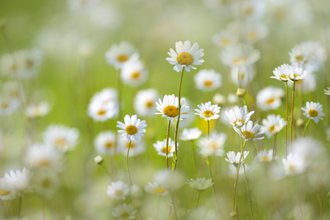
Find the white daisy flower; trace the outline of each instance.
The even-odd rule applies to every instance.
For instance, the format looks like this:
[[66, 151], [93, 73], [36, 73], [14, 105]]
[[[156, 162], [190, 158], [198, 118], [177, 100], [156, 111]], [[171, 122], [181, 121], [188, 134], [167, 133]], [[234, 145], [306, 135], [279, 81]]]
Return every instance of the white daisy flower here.
[[208, 102], [204, 103], [200, 104], [202, 105], [197, 105], [199, 109], [195, 109], [195, 115], [199, 115], [201, 117], [199, 118], [204, 118], [206, 120], [210, 120], [219, 118], [220, 109], [221, 108], [217, 106], [219, 105], [211, 105], [211, 102]]
[[[295, 82], [295, 86], [298, 91], [302, 91], [303, 93], [307, 93], [315, 91], [316, 87], [316, 75], [312, 73], [308, 73], [304, 78], [305, 79], [301, 79]], [[289, 85], [291, 85], [290, 83]]]
[[13, 81], [6, 81], [2, 86], [2, 91], [5, 96], [8, 97], [15, 99], [19, 99], [21, 94], [23, 93], [23, 92], [18, 83], [19, 82]]
[[51, 108], [48, 102], [44, 101], [37, 105], [31, 104], [27, 107], [25, 111], [25, 115], [30, 118], [42, 117], [46, 115], [47, 115]]
[[203, 91], [212, 91], [222, 86], [222, 76], [214, 70], [208, 70], [204, 69], [206, 70], [201, 70], [195, 75], [194, 80], [197, 88]]
[[248, 151], [244, 151], [243, 154], [241, 161], [240, 160], [241, 156], [241, 152], [239, 152], [238, 151], [237, 156], [234, 151], [230, 151], [227, 153], [227, 157], [229, 158], [225, 158], [226, 161], [232, 164], [237, 167], [239, 162], [243, 163], [246, 157], [247, 157], [249, 153]]
[[154, 181], [160, 184], [164, 187], [169, 190], [173, 190], [175, 191], [182, 187], [184, 184], [185, 178], [183, 173], [177, 171], [174, 173], [168, 170], [164, 169], [156, 172], [156, 173], [154, 176]]
[[115, 182], [111, 182], [110, 186], [109, 184], [106, 192], [109, 197], [113, 199], [118, 199], [125, 200], [127, 195], [129, 194], [129, 188], [128, 184], [127, 184], [122, 181], [119, 181]]
[[161, 185], [163, 184], [156, 182], [152, 182], [154, 183], [149, 182], [145, 187], [146, 188], [144, 188], [147, 193], [152, 194], [159, 196], [164, 196], [168, 194], [170, 192], [166, 189], [167, 188]]
[[31, 182], [31, 171], [24, 167], [22, 171], [18, 170], [15, 173], [12, 169], [9, 173], [5, 173], [4, 178], [3, 178], [7, 185], [8, 184], [11, 188], [11, 190], [15, 190], [17, 194], [17, 196], [21, 196], [25, 194], [25, 193], [29, 193], [32, 192], [33, 185], [32, 187]]
[[187, 72], [190, 72], [190, 69], [195, 69], [197, 68], [192, 65], [201, 65], [204, 61], [204, 60], [200, 58], [204, 56], [204, 49], [199, 49], [199, 45], [195, 42], [191, 47], [191, 44], [189, 40], [183, 43], [180, 41], [175, 43], [176, 51], [175, 51], [171, 48], [169, 53], [167, 54], [171, 57], [166, 58], [166, 59], [170, 64], [175, 65], [173, 69], [178, 72], [180, 72], [184, 67]]
[[312, 119], [316, 124], [320, 121], [318, 120], [323, 120], [323, 116], [325, 116], [324, 112], [323, 111], [323, 106], [318, 102], [306, 102], [306, 106], [301, 108], [304, 112], [303, 115], [307, 117], [308, 118]]
[[[156, 104], [157, 107], [155, 108], [160, 112], [154, 113], [157, 114], [162, 114], [162, 117], [166, 117], [169, 120], [174, 121], [174, 119], [177, 120], [177, 118], [179, 111], [179, 105], [178, 96], [177, 98], [174, 94], [172, 95], [165, 95], [162, 102], [161, 98]], [[180, 120], [181, 120], [190, 116], [187, 114], [190, 108], [184, 104], [186, 102], [185, 98], [182, 98], [181, 101]]]
[[134, 53], [136, 53], [136, 48], [135, 50], [134, 46], [127, 42], [124, 41], [118, 44], [113, 44], [110, 48], [105, 54], [105, 57], [108, 64], [111, 65], [115, 66], [116, 69], [118, 69], [122, 68], [123, 64], [127, 62], [129, 60], [133, 58], [133, 60], [137, 59], [139, 56], [140, 55]]
[[[131, 142], [129, 154], [129, 157], [133, 157], [144, 153], [146, 149], [145, 144], [142, 140], [137, 141], [133, 140]], [[126, 156], [130, 141], [128, 141], [125, 137], [121, 136], [118, 139], [118, 153], [121, 153]]]
[[256, 157], [256, 160], [260, 162], [270, 162], [276, 159], [276, 157], [273, 158], [273, 150], [272, 149], [268, 150], [269, 151], [265, 150], [259, 151]]
[[183, 131], [182, 131], [180, 139], [186, 141], [190, 141], [198, 139], [201, 136], [202, 132], [202, 131], [197, 128], [193, 128], [189, 129], [183, 129]]
[[284, 157], [282, 160], [282, 162], [284, 166], [285, 172], [287, 175], [291, 175], [300, 173], [304, 172], [307, 165], [305, 161], [302, 158], [295, 154], [291, 153], [289, 153], [286, 160]]
[[254, 49], [251, 45], [239, 44], [231, 44], [233, 45], [229, 45], [222, 50], [220, 56], [220, 60], [226, 65], [236, 67], [241, 66], [245, 66], [250, 65], [256, 62], [260, 58], [260, 54], [259, 50]]
[[266, 5], [264, 1], [260, 0], [248, 0], [250, 1], [245, 1], [240, 4], [239, 2], [235, 2], [233, 9], [233, 13], [238, 17], [242, 16], [246, 19], [253, 20], [259, 19], [263, 17], [266, 11]]
[[99, 92], [94, 95], [91, 100], [88, 107], [88, 115], [95, 121], [105, 121], [114, 117], [117, 116], [118, 112], [118, 101], [117, 92], [114, 90], [110, 88], [106, 88]]
[[148, 74], [147, 70], [146, 70], [144, 65], [142, 61], [138, 60], [130, 60], [126, 62], [125, 62], [122, 67], [121, 69], [121, 73], [120, 75], [123, 82], [131, 86], [136, 86], [140, 85], [147, 80]]
[[246, 104], [244, 107], [241, 107], [235, 106], [234, 109], [231, 109], [227, 111], [225, 111], [225, 117], [224, 119], [231, 125], [240, 127], [247, 123], [254, 112], [255, 111], [248, 112]]
[[64, 152], [72, 150], [77, 144], [79, 136], [79, 130], [76, 128], [71, 128], [63, 125], [59, 125], [53, 124], [48, 126], [43, 135], [44, 142], [45, 144], [56, 148]]
[[280, 115], [276, 115], [272, 114], [267, 116], [267, 119], [263, 119], [262, 122], [261, 131], [263, 132], [270, 138], [275, 134], [279, 133], [287, 124], [287, 122], [283, 119], [282, 119]]
[[168, 149], [168, 157], [173, 157], [173, 153], [175, 152], [175, 142], [170, 139], [172, 138], [169, 138], [168, 143], [168, 147], [166, 147], [167, 140], [166, 141], [166, 137], [163, 141], [157, 141], [157, 143], [153, 144], [154, 147], [158, 153], [158, 155], [165, 156], [166, 156], [166, 148]]
[[26, 153], [25, 160], [30, 167], [33, 168], [43, 168], [41, 169], [49, 168], [55, 171], [56, 172], [61, 172], [63, 169], [63, 164], [62, 162], [63, 154], [56, 149], [56, 148], [38, 143], [36, 143], [29, 147], [28, 148]]
[[324, 94], [326, 95], [330, 95], [330, 87], [327, 87], [327, 89], [324, 89]]
[[135, 141], [139, 141], [146, 131], [145, 127], [146, 128], [147, 127], [145, 119], [141, 121], [141, 120], [137, 118], [137, 115], [132, 115], [131, 117], [128, 115], [127, 114], [124, 118], [124, 122], [126, 123], [123, 123], [119, 121], [117, 123], [117, 127], [122, 130], [118, 130], [119, 135], [120, 134], [124, 137], [129, 141], [133, 140], [134, 139]]
[[276, 109], [280, 106], [282, 102], [281, 99], [284, 95], [285, 94], [284, 90], [280, 88], [270, 87], [266, 87], [258, 92], [257, 97], [257, 102], [258, 106], [261, 110], [268, 111], [266, 110]]
[[0, 178], [0, 200], [6, 201], [8, 200], [12, 200], [16, 198], [17, 194], [16, 190], [7, 182], [5, 178]]
[[107, 132], [103, 132], [99, 133], [97, 137], [95, 138], [94, 143], [96, 149], [98, 153], [106, 155], [113, 155], [114, 151], [115, 153], [116, 145], [116, 134], [111, 131], [105, 131]]
[[238, 35], [235, 34], [228, 30], [221, 30], [220, 32], [215, 34], [212, 38], [213, 43], [218, 47], [223, 48], [229, 45], [230, 44], [234, 44], [238, 42]]
[[21, 104], [21, 102], [16, 98], [12, 98], [8, 96], [0, 96], [0, 115], [10, 115], [14, 113], [19, 107]]
[[253, 43], [254, 43], [267, 37], [268, 35], [268, 28], [264, 23], [258, 22], [252, 21], [254, 22], [247, 22], [244, 29], [245, 29], [243, 33], [244, 34], [244, 38], [247, 39], [248, 42]]
[[136, 211], [134, 206], [130, 204], [122, 203], [124, 204], [117, 205], [114, 209], [111, 215], [119, 220], [135, 219], [136, 215], [135, 217], [137, 211]]
[[218, 93], [214, 95], [212, 101], [212, 102], [220, 106], [225, 104], [226, 103], [226, 99], [224, 95]]
[[264, 133], [260, 131], [261, 126], [259, 124], [255, 123], [253, 127], [253, 121], [249, 121], [240, 128], [242, 129], [238, 129], [237, 127], [234, 126], [233, 128], [245, 141], [254, 140], [252, 141], [261, 140], [265, 137], [262, 136]]
[[98, 102], [102, 105], [106, 106], [107, 104], [112, 103], [110, 102], [116, 103], [118, 102], [118, 98], [117, 91], [111, 88], [106, 88], [97, 93], [92, 97], [90, 102]]
[[273, 74], [276, 76], [272, 76], [269, 78], [273, 78], [278, 80], [281, 81], [285, 82], [290, 81], [290, 77], [289, 79], [290, 74], [294, 71], [294, 69], [291, 65], [285, 64], [282, 65], [274, 69]]
[[293, 69], [294, 70], [290, 72], [289, 75], [290, 80], [295, 82], [296, 81], [304, 79], [306, 76], [307, 75], [310, 73], [305, 70], [301, 68], [297, 67]]
[[49, 199], [57, 192], [60, 183], [59, 180], [59, 175], [51, 170], [39, 170], [35, 175], [34, 173], [33, 181], [35, 185], [36, 189], [36, 192], [44, 196]]
[[254, 78], [255, 74], [252, 65], [242, 65], [240, 66], [231, 66], [231, 78], [234, 84], [238, 86], [239, 88], [243, 88], [247, 86]]
[[135, 98], [134, 104], [134, 108], [138, 115], [143, 116], [153, 116], [155, 113], [156, 112], [155, 107], [157, 101], [159, 97], [159, 96], [156, 90], [154, 89], [149, 89], [147, 90], [140, 90], [137, 94]]
[[225, 154], [224, 149], [224, 145], [227, 139], [227, 135], [225, 133], [221, 133], [217, 134], [216, 132], [211, 132], [210, 136], [208, 137], [206, 137], [200, 138], [197, 144], [200, 150], [200, 153], [201, 155], [206, 157], [211, 155], [222, 156]]
[[195, 189], [199, 191], [203, 191], [212, 186], [213, 184], [212, 179], [207, 179], [204, 177], [202, 178], [197, 178], [196, 180], [192, 179], [186, 181], [186, 184], [190, 185], [188, 186]]

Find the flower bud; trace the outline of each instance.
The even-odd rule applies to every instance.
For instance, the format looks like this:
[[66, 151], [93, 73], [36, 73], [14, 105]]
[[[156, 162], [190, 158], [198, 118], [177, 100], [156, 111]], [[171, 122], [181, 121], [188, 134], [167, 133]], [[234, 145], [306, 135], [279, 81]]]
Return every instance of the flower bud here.
[[94, 160], [96, 164], [101, 165], [103, 162], [103, 158], [99, 155], [100, 156], [96, 156], [94, 159]]

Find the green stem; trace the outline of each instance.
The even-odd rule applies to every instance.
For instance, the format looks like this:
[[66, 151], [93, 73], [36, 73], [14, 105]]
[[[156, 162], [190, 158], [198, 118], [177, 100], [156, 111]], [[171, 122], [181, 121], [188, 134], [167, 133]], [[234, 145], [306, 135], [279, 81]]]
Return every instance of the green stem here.
[[180, 77], [178, 92], [178, 97], [179, 107], [178, 111], [177, 122], [175, 132], [175, 150], [176, 158], [174, 162], [174, 171], [176, 170], [177, 164], [178, 154], [178, 150], [177, 145], [178, 147], [178, 141], [177, 141], [179, 125], [180, 120], [181, 108], [181, 91], [183, 76], [185, 68], [182, 68], [181, 74]]
[[208, 156], [206, 161], [209, 169], [210, 176], [212, 180], [213, 184], [212, 186], [215, 198], [216, 204], [217, 207], [220, 215], [221, 217], [221, 212], [219, 204], [217, 197], [217, 195], [215, 185], [216, 185], [215, 180], [212, 173], [210, 163], [209, 158]]
[[174, 193], [173, 192], [169, 194], [171, 194], [171, 197], [172, 203], [174, 215], [176, 220], [179, 219], [177, 217], [175, 205], [174, 200]]
[[18, 220], [20, 219], [21, 208], [22, 204], [22, 196], [19, 197], [19, 201], [18, 214]]
[[305, 134], [308, 126], [311, 120], [311, 119], [310, 117], [306, 124], [303, 132], [302, 136], [303, 138]]
[[200, 196], [200, 192], [198, 192], [197, 198], [195, 206], [195, 208], [197, 208]]
[[252, 220], [254, 219], [254, 213], [253, 204], [252, 200], [251, 195], [249, 184], [249, 183], [246, 172], [245, 164], [243, 163], [244, 172], [246, 183], [248, 193], [249, 201], [251, 212]]
[[207, 120], [207, 125], [208, 137], [209, 139], [210, 133], [210, 120]]
[[103, 162], [101, 165], [107, 174], [109, 175], [110, 179], [113, 179], [111, 175], [103, 164]]
[[192, 140], [191, 142], [192, 156], [193, 167], [196, 175], [196, 172], [197, 174], [195, 159], [195, 154], [194, 145], [194, 141]]
[[169, 169], [168, 156], [168, 152], [169, 138], [170, 132], [171, 120], [168, 120], [167, 134], [166, 139], [166, 167], [168, 171]]
[[291, 112], [291, 130], [290, 139], [290, 143], [292, 143], [294, 130], [294, 103], [295, 99], [294, 101], [295, 97], [295, 81], [293, 82], [292, 95], [292, 105], [291, 109], [292, 107]]
[[[288, 82], [285, 82], [286, 92], [286, 114], [285, 119], [287, 123], [288, 121]], [[285, 146], [286, 158], [287, 156], [287, 139], [288, 127], [286, 124], [285, 129]]]
[[129, 170], [128, 161], [129, 157], [129, 153], [131, 145], [132, 140], [131, 142], [130, 140], [129, 145], [127, 151], [126, 165], [126, 169], [128, 174], [130, 185], [131, 187], [132, 185], [131, 178]]
[[274, 137], [273, 152], [272, 157], [272, 159], [273, 161], [276, 155], [277, 140], [277, 134], [275, 134]]

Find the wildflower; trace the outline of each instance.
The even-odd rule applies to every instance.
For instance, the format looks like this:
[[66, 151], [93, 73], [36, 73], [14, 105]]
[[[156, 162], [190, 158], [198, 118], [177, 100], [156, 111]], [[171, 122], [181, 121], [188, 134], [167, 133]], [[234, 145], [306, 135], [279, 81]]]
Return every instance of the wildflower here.
[[0, 178], [0, 200], [6, 201], [8, 200], [12, 200], [16, 198], [17, 194], [16, 190], [14, 190], [12, 186], [7, 182], [5, 178]]
[[190, 141], [198, 139], [201, 136], [202, 132], [202, 131], [197, 128], [193, 128], [189, 129], [183, 129], [181, 136], [181, 138], [179, 139], [186, 141]]
[[265, 137], [261, 136], [263, 135], [263, 132], [260, 131], [261, 126], [259, 124], [255, 123], [254, 127], [252, 121], [249, 121], [241, 127], [241, 130], [234, 126], [234, 129], [245, 141], [254, 140], [252, 141], [261, 140]]
[[[174, 96], [176, 95], [165, 95], [162, 102], [160, 98], [159, 100], [160, 101], [156, 103], [156, 109], [160, 112], [154, 113], [157, 114], [162, 114], [162, 117], [166, 117], [169, 120], [174, 121], [175, 118], [177, 121], [177, 117], [179, 112], [179, 102], [177, 97]], [[181, 101], [180, 120], [181, 120], [190, 116], [187, 114], [189, 110], [189, 106], [185, 106], [186, 99], [182, 98]]]
[[212, 186], [213, 185], [212, 180], [213, 179], [207, 179], [204, 177], [202, 178], [197, 178], [196, 180], [192, 179], [186, 181], [186, 184], [190, 185], [188, 186], [195, 189], [199, 191], [203, 191]]
[[129, 188], [128, 184], [127, 184], [122, 181], [118, 181], [116, 182], [111, 182], [111, 185], [108, 185], [108, 190], [106, 192], [109, 197], [114, 199], [118, 199], [125, 200], [129, 192]]
[[242, 65], [240, 66], [231, 66], [231, 78], [234, 84], [238, 86], [239, 88], [243, 88], [247, 86], [253, 79], [255, 74], [254, 73], [253, 66], [251, 65]]
[[201, 155], [206, 157], [211, 155], [214, 154], [217, 156], [223, 156], [225, 152], [224, 151], [224, 143], [225, 143], [227, 139], [227, 135], [225, 133], [221, 133], [217, 134], [216, 132], [212, 132], [209, 137], [206, 137], [199, 139], [198, 143], [197, 143], [200, 149], [200, 153]]
[[240, 160], [241, 156], [241, 152], [239, 152], [238, 151], [237, 156], [234, 151], [230, 151], [227, 153], [227, 157], [229, 158], [225, 158], [226, 161], [232, 164], [237, 167], [237, 166], [239, 162], [243, 163], [245, 159], [248, 155], [249, 153], [248, 151], [244, 151], [243, 154], [241, 162]]
[[290, 81], [290, 79], [289, 77], [291, 72], [293, 72], [293, 67], [287, 64], [284, 64], [274, 69], [273, 74], [276, 76], [272, 76], [269, 78], [273, 78], [276, 79], [280, 81], [286, 82]]
[[126, 123], [123, 123], [119, 121], [117, 123], [117, 127], [121, 129], [117, 132], [122, 135], [124, 137], [129, 141], [133, 140], [134, 139], [135, 141], [139, 141], [146, 131], [146, 129], [145, 129], [147, 126], [145, 120], [142, 120], [138, 119], [136, 115], [131, 116], [127, 115], [124, 118], [124, 122]]
[[138, 115], [143, 116], [150, 116], [154, 115], [156, 111], [155, 108], [156, 102], [159, 96], [158, 95], [157, 91], [154, 89], [149, 89], [147, 90], [140, 90], [137, 94], [135, 98], [134, 104], [134, 108]]
[[111, 65], [115, 66], [116, 69], [121, 69], [124, 64], [125, 63], [130, 60], [137, 60], [139, 56], [140, 55], [136, 54], [136, 49], [129, 43], [124, 41], [118, 44], [113, 44], [107, 52], [105, 53], [105, 57], [108, 64]]
[[211, 102], [207, 102], [204, 104], [203, 102], [201, 105], [197, 105], [199, 109], [195, 109], [196, 113], [195, 114], [200, 116], [200, 118], [204, 118], [206, 120], [216, 119], [219, 118], [220, 109], [221, 108], [217, 106], [219, 105], [211, 105]]
[[308, 118], [312, 119], [315, 123], [318, 123], [319, 120], [323, 120], [323, 116], [325, 116], [324, 112], [323, 111], [323, 106], [318, 102], [306, 102], [306, 107], [305, 107], [300, 108], [302, 109], [304, 113], [302, 114]]
[[103, 158], [99, 155], [94, 158], [94, 162], [99, 165], [101, 165], [103, 162]]
[[212, 40], [214, 44], [218, 47], [223, 48], [229, 45], [229, 44], [233, 44], [237, 43], [238, 39], [238, 36], [230, 31], [228, 30], [223, 30], [213, 35]]
[[112, 211], [112, 216], [118, 219], [118, 220], [135, 219], [135, 215], [137, 211], [135, 209], [133, 205], [124, 203], [119, 205], [118, 205], [115, 207], [113, 213]]
[[275, 116], [277, 115], [272, 114], [267, 116], [267, 119], [263, 119], [262, 122], [261, 130], [270, 138], [275, 134], [279, 133], [287, 124], [287, 122], [283, 119], [282, 119], [280, 115]]
[[116, 146], [116, 134], [111, 131], [105, 131], [107, 132], [102, 132], [98, 134], [94, 141], [94, 144], [97, 151], [98, 152], [105, 155], [111, 155], [115, 152]]
[[289, 72], [289, 76], [290, 80], [296, 82], [296, 81], [304, 79], [308, 74], [310, 72], [307, 72], [307, 71], [297, 67], [297, 69], [296, 67], [293, 71]]
[[254, 112], [255, 111], [248, 112], [246, 104], [244, 107], [241, 107], [235, 106], [234, 109], [231, 109], [227, 111], [225, 111], [225, 120], [227, 120], [229, 124], [240, 127], [247, 123]]
[[265, 111], [267, 110], [276, 109], [280, 106], [282, 102], [281, 99], [284, 95], [284, 93], [283, 89], [279, 88], [270, 87], [266, 87], [257, 94], [257, 103], [260, 109]]
[[324, 94], [326, 95], [330, 95], [330, 87], [326, 88], [328, 89], [324, 89]]
[[162, 141], [158, 141], [153, 145], [158, 153], [158, 155], [165, 156], [166, 156], [166, 150], [168, 150], [168, 157], [173, 157], [173, 153], [175, 152], [175, 142], [170, 139], [172, 138], [169, 138], [168, 142], [168, 146], [166, 146], [167, 140], [165, 139]]
[[222, 83], [222, 76], [218, 73], [213, 70], [200, 70], [195, 76], [194, 80], [197, 88], [203, 91], [212, 91], [220, 87]]
[[117, 92], [114, 90], [110, 88], [106, 88], [101, 91], [93, 96], [89, 104], [88, 109], [88, 115], [93, 118], [94, 121], [105, 121], [114, 117], [117, 116], [118, 112], [118, 101]]
[[171, 48], [169, 53], [167, 54], [171, 57], [166, 58], [166, 59], [170, 64], [175, 65], [173, 69], [178, 72], [180, 72], [184, 67], [187, 72], [190, 72], [190, 69], [195, 69], [197, 68], [192, 65], [201, 65], [204, 61], [204, 60], [200, 58], [204, 56], [204, 49], [199, 49], [199, 45], [195, 42], [191, 47], [191, 44], [189, 40], [183, 43], [180, 41], [175, 43], [176, 51], [175, 51]]
[[252, 47], [253, 46], [242, 44], [237, 44], [233, 45], [229, 45], [222, 50], [220, 56], [220, 58], [225, 65], [236, 67], [250, 65], [256, 62], [260, 57], [260, 52]]
[[3, 180], [10, 186], [10, 189], [16, 191], [17, 195], [17, 196], [21, 196], [25, 194], [25, 193], [29, 193], [32, 192], [33, 185], [32, 187], [31, 182], [31, 171], [24, 167], [22, 171], [18, 170], [15, 173], [12, 169], [9, 173], [5, 173]]
[[30, 118], [42, 117], [46, 115], [47, 115], [50, 110], [50, 105], [45, 101], [42, 102], [37, 105], [34, 105], [32, 104], [27, 107], [25, 111], [25, 115]]
[[212, 100], [212, 102], [220, 106], [225, 104], [226, 100], [225, 96], [222, 95], [222, 94], [216, 93], [218, 94], [215, 94]]
[[123, 82], [131, 86], [136, 86], [140, 85], [144, 82], [145, 82], [148, 76], [148, 72], [146, 70], [144, 65], [142, 61], [138, 60], [130, 60], [132, 61], [128, 61], [122, 66], [121, 73], [121, 78]]
[[159, 196], [164, 196], [168, 194], [170, 192], [166, 189], [167, 188], [161, 185], [163, 184], [156, 182], [152, 182], [154, 183], [149, 182], [145, 187], [146, 188], [144, 188], [147, 193], [152, 194]]
[[121, 153], [125, 155], [126, 157], [128, 148], [130, 145], [129, 157], [133, 157], [144, 153], [146, 149], [144, 142], [141, 140], [137, 141], [133, 140], [131, 140], [131, 142], [124, 137], [122, 136], [121, 135], [118, 139], [118, 153]]
[[294, 153], [289, 153], [286, 160], [284, 157], [282, 160], [284, 166], [285, 172], [288, 175], [296, 174], [304, 172], [305, 169], [307, 165], [303, 160], [302, 158], [297, 155], [293, 154]]
[[258, 153], [256, 159], [258, 160], [256, 161], [263, 162], [270, 162], [276, 159], [276, 158], [277, 157], [273, 158], [273, 150], [271, 149], [267, 151], [267, 150], [258, 151], [260, 152]]
[[33, 181], [35, 185], [36, 189], [36, 192], [46, 197], [47, 198], [51, 198], [56, 192], [58, 188], [59, 184], [59, 178], [57, 174], [51, 170], [39, 170], [34, 176]]
[[21, 103], [20, 102], [18, 98], [13, 98], [6, 96], [0, 96], [0, 115], [10, 115], [14, 113], [19, 107]]

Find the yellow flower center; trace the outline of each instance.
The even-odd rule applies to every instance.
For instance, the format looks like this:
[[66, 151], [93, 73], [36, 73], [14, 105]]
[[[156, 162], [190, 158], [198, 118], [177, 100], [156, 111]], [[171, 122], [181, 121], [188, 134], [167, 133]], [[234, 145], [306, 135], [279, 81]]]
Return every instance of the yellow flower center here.
[[40, 116], [40, 110], [38, 106], [37, 106], [33, 109], [34, 113], [34, 116]]
[[115, 190], [114, 194], [119, 197], [123, 195], [123, 191], [119, 189], [118, 189], [116, 190]]
[[260, 159], [262, 162], [269, 162], [270, 160], [271, 159], [267, 156], [263, 157]]
[[50, 161], [46, 159], [42, 160], [40, 160], [38, 164], [40, 165], [38, 166], [46, 166], [50, 165]]
[[317, 117], [318, 116], [318, 112], [316, 110], [312, 109], [308, 111], [308, 114], [312, 117]]
[[163, 111], [166, 116], [172, 117], [176, 117], [178, 114], [178, 108], [172, 105], [169, 105], [165, 107]]
[[289, 170], [293, 172], [295, 171], [296, 165], [292, 164], [289, 165]]
[[132, 135], [136, 134], [138, 130], [136, 126], [134, 125], [130, 125], [126, 127], [126, 133], [130, 135]]
[[266, 104], [268, 104], [268, 105], [273, 103], [275, 100], [275, 98], [271, 98], [267, 100], [266, 99]]
[[299, 61], [303, 61], [304, 57], [301, 55], [297, 55], [296, 54], [295, 59]]
[[45, 179], [42, 183], [42, 187], [47, 188], [51, 185], [51, 181], [49, 179]]
[[133, 72], [131, 76], [132, 79], [136, 80], [140, 77], [141, 73], [139, 72]]
[[243, 56], [244, 57], [238, 58], [233, 60], [234, 65], [239, 65], [241, 63], [246, 63], [247, 62], [247, 58]]
[[203, 115], [208, 118], [212, 116], [213, 116], [213, 112], [209, 110], [207, 110], [203, 112]]
[[9, 194], [11, 192], [9, 191], [1, 190], [0, 188], [0, 196], [4, 196]]
[[34, 63], [33, 62], [32, 60], [28, 59], [26, 60], [25, 61], [25, 65], [26, 69], [31, 69], [32, 68]]
[[275, 125], [271, 125], [273, 126], [269, 127], [269, 131], [272, 133], [273, 133], [275, 129]]
[[247, 139], [253, 139], [254, 138], [254, 134], [250, 131], [246, 131], [246, 130], [242, 132], [243, 136]]
[[287, 79], [289, 78], [285, 75], [283, 73], [280, 77], [280, 78], [288, 80]]
[[190, 53], [186, 52], [181, 52], [183, 53], [178, 54], [177, 59], [177, 61], [179, 64], [188, 66], [192, 64], [194, 62], [194, 58], [193, 57]]
[[131, 216], [127, 213], [125, 212], [121, 214], [120, 217], [125, 219], [130, 217]]
[[122, 63], [127, 61], [129, 58], [127, 55], [123, 54], [121, 56], [120, 54], [117, 58], [117, 61]]
[[158, 187], [154, 189], [153, 192], [155, 194], [161, 194], [165, 192], [165, 189], [161, 187]]
[[152, 108], [154, 104], [152, 101], [149, 101], [145, 103], [146, 107], [148, 108]]
[[[237, 119], [234, 123], [234, 125], [238, 126], [242, 126], [243, 125], [245, 121], [241, 119]], [[238, 121], [240, 124], [241, 125], [238, 125]]]
[[1, 104], [1, 108], [5, 109], [9, 107], [9, 104], [5, 102], [4, 102], [2, 103]]
[[211, 145], [212, 148], [216, 150], [217, 148], [218, 150], [218, 146], [216, 142], [212, 142]]
[[107, 141], [105, 144], [105, 148], [110, 149], [113, 145], [114, 144], [110, 141]]
[[250, 15], [253, 14], [254, 10], [254, 8], [252, 7], [247, 7], [244, 12], [246, 15]]
[[297, 86], [298, 85], [301, 85], [303, 81], [303, 79], [300, 79], [295, 82]]
[[102, 109], [103, 110], [100, 110], [96, 113], [100, 116], [104, 116], [102, 115], [106, 114], [106, 111]]
[[213, 81], [207, 80], [205, 81], [204, 82], [204, 86], [207, 87], [211, 87], [213, 85]]
[[[130, 149], [134, 148], [136, 146], [135, 142], [132, 141], [130, 147]], [[126, 147], [127, 149], [129, 146], [129, 142], [127, 142]]]
[[14, 98], [14, 97], [18, 97], [19, 93], [18, 91], [12, 91], [10, 94], [10, 96]]
[[[162, 152], [165, 153], [166, 153], [166, 146], [162, 148]], [[168, 145], [168, 153], [170, 153], [171, 149], [170, 145], [169, 147]]]
[[258, 38], [258, 36], [256, 32], [254, 31], [249, 33], [248, 32], [248, 37], [249, 39], [253, 39], [254, 40]]
[[227, 38], [225, 41], [224, 39], [221, 43], [222, 46], [225, 46], [229, 44], [230, 42]]
[[17, 65], [13, 63], [10, 67], [11, 70], [16, 70], [17, 69]]
[[56, 139], [55, 144], [56, 147], [61, 148], [65, 145], [66, 142], [65, 139], [61, 138], [57, 138], [59, 139]]

